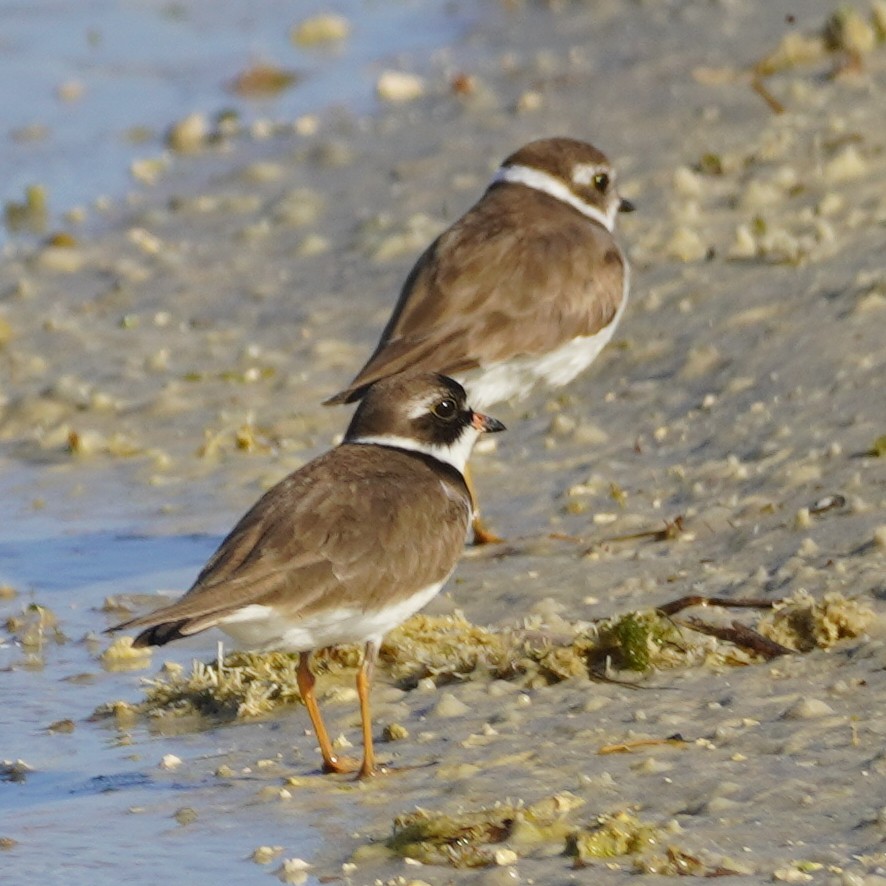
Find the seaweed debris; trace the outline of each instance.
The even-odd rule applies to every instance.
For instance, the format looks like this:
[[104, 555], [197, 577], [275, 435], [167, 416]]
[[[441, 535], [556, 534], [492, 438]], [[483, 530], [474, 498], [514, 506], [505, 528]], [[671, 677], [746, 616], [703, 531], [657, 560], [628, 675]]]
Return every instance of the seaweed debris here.
[[385, 844], [396, 855], [429, 864], [447, 865], [458, 868], [475, 868], [496, 865], [496, 855], [504, 846], [523, 854], [545, 843], [564, 841], [576, 828], [567, 821], [571, 812], [583, 805], [584, 801], [568, 792], [562, 792], [529, 805], [505, 801], [483, 809], [446, 814], [421, 809], [395, 817], [393, 832]]
[[[721, 632], [697, 619], [677, 622], [668, 609], [637, 611], [593, 624], [576, 623], [571, 631], [550, 632], [542, 625], [528, 624], [522, 628], [498, 629], [474, 625], [460, 613], [448, 616], [416, 615], [389, 634], [381, 649], [380, 666], [404, 688], [412, 688], [428, 677], [438, 685], [466, 679], [507, 679], [527, 688], [539, 688], [570, 679], [609, 679], [618, 671], [638, 673], [703, 664], [714, 667], [744, 665], [768, 658], [766, 643], [780, 653], [831, 647], [837, 640], [861, 635], [875, 617], [869, 607], [831, 592], [819, 602], [803, 591], [764, 614], [755, 630], [746, 627], [745, 633], [761, 642], [742, 642], [743, 633], [733, 628]], [[166, 664], [158, 676], [145, 680], [145, 701], [133, 706], [140, 714], [153, 717], [198, 715], [222, 721], [263, 716], [280, 706], [301, 702], [296, 680], [297, 654], [233, 652], [220, 661], [194, 662], [189, 672], [177, 665]], [[361, 652], [358, 646], [343, 646], [321, 651], [314, 656], [318, 671], [343, 677], [359, 665]]]

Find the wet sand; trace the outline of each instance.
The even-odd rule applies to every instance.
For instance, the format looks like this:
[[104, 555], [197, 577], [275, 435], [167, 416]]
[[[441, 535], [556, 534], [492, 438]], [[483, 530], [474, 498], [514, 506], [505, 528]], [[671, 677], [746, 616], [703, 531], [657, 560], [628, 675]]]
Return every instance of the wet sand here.
[[[835, 7], [828, 4], [603, 4], [490, 7], [462, 41], [430, 56], [403, 56], [399, 67], [425, 77], [426, 95], [365, 117], [334, 109], [316, 115], [316, 133], [235, 134], [175, 161], [152, 188], [112, 211], [107, 232], [7, 255], [0, 267], [3, 372], [0, 440], [7, 522], [0, 554], [19, 595], [2, 605], [15, 614], [32, 601], [51, 608], [69, 641], [48, 640], [36, 655], [6, 638], [3, 680], [16, 702], [3, 711], [4, 757], [25, 759], [35, 773], [5, 788], [1, 836], [18, 841], [2, 858], [15, 882], [180, 880], [262, 882], [291, 856], [312, 863], [311, 878], [345, 875], [348, 882], [623, 883], [636, 877], [631, 856], [574, 871], [571, 859], [544, 852], [486, 872], [415, 866], [384, 857], [352, 859], [359, 846], [386, 838], [394, 816], [418, 806], [442, 811], [570, 791], [586, 801], [578, 820], [627, 809], [660, 827], [668, 845], [754, 881], [873, 884], [885, 881], [884, 826], [886, 461], [869, 453], [886, 429], [884, 390], [886, 166], [882, 113], [886, 52], [881, 43], [857, 59], [831, 51], [767, 76], [765, 88], [785, 109], [779, 114], [752, 87], [750, 71], [789, 32], [817, 35]], [[411, 738], [380, 749], [404, 770], [366, 785], [320, 776], [304, 710], [293, 708], [263, 720], [177, 734], [154, 723], [115, 728], [85, 720], [101, 701], [140, 697], [139, 679], [165, 661], [213, 657], [209, 636], [157, 654], [146, 672], [105, 673], [96, 658], [108, 642], [94, 636], [113, 619], [97, 610], [109, 594], [183, 590], [216, 542], [261, 490], [335, 441], [348, 413], [318, 405], [350, 378], [376, 340], [403, 277], [428, 241], [476, 200], [499, 160], [528, 139], [554, 133], [589, 138], [617, 163], [622, 191], [640, 207], [619, 229], [634, 268], [631, 303], [614, 341], [590, 371], [553, 399], [541, 393], [497, 411], [510, 430], [474, 462], [487, 517], [510, 541], [504, 550], [469, 554], [432, 612], [460, 610], [480, 625], [588, 620], [661, 604], [686, 593], [778, 599], [804, 589], [817, 599], [834, 590], [871, 606], [878, 616], [867, 634], [831, 649], [736, 668], [690, 667], [646, 675], [637, 689], [579, 678], [536, 689], [480, 679], [404, 692], [380, 678], [375, 693], [377, 728], [399, 721]], [[346, 698], [325, 706], [334, 732], [358, 741], [356, 705]], [[604, 745], [677, 734], [687, 743], [601, 757]], [[677, 540], [611, 540], [660, 527], [680, 516], [685, 530]], [[248, 860], [262, 844], [283, 848], [267, 867]], [[73, 733], [44, 731], [63, 717], [75, 721]], [[157, 766], [166, 753], [185, 761], [173, 770]], [[451, 87], [462, 74], [473, 78], [467, 95]], [[838, 508], [815, 507], [830, 495], [842, 496]], [[447, 693], [465, 706], [440, 705]]]

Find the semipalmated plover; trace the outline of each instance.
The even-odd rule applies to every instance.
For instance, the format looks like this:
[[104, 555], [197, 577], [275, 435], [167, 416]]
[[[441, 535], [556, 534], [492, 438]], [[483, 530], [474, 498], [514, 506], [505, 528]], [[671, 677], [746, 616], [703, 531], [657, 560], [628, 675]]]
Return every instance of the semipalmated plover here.
[[462, 473], [478, 434], [503, 430], [503, 424], [468, 407], [464, 389], [451, 379], [436, 373], [397, 375], [373, 384], [356, 410], [342, 444], [294, 472], [264, 494], [231, 531], [181, 600], [109, 629], [141, 628], [132, 645], [159, 645], [217, 626], [244, 647], [256, 650], [280, 649], [299, 652], [298, 684], [315, 730], [326, 772], [354, 771], [358, 763], [336, 757], [316, 703], [310, 651], [346, 643], [364, 642], [364, 659], [357, 676], [364, 746], [360, 777], [375, 772], [368, 689], [382, 636], [429, 602], [448, 579], [464, 546], [472, 515], [472, 501]]
[[[408, 275], [393, 313], [372, 356], [347, 388], [325, 401], [334, 404], [357, 401], [374, 381], [405, 369], [440, 371], [459, 378], [468, 389], [470, 402], [480, 408], [529, 393], [536, 381], [556, 387], [566, 384], [590, 364], [609, 341], [626, 306], [629, 287], [629, 266], [613, 235], [617, 213], [635, 208], [618, 194], [613, 168], [604, 154], [586, 142], [562, 137], [537, 140], [522, 147], [503, 162], [482, 198], [429, 246]], [[484, 541], [480, 524], [477, 538]]]

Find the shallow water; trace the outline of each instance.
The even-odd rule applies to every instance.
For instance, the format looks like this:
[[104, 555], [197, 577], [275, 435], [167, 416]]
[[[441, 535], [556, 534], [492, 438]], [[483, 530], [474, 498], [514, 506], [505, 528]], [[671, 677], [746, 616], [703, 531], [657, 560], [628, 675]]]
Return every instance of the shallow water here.
[[[211, 119], [222, 111], [234, 111], [247, 127], [257, 119], [290, 120], [333, 104], [364, 114], [376, 106], [375, 81], [381, 69], [400, 53], [430, 52], [458, 37], [474, 15], [468, 6], [404, 2], [393, 3], [347, 0], [335, 4], [335, 11], [349, 18], [353, 28], [349, 38], [326, 46], [300, 47], [289, 36], [294, 24], [329, 8], [316, 0], [295, 4], [274, 0], [256, 4], [239, 0], [203, 0], [182, 4], [150, 2], [27, 0], [3, 4], [0, 79], [16, 87], [6, 90], [0, 140], [0, 168], [4, 169], [0, 201], [21, 201], [27, 186], [40, 183], [46, 189], [50, 213], [45, 226], [48, 231], [59, 225], [62, 214], [76, 206], [91, 207], [100, 196], [114, 200], [135, 186], [128, 171], [133, 160], [155, 156], [164, 149], [164, 134], [170, 123], [196, 111]], [[259, 61], [297, 72], [299, 83], [268, 99], [248, 100], [231, 93], [228, 86], [236, 75]], [[83, 92], [67, 101], [59, 96], [60, 87], [75, 83]], [[0, 242], [10, 233], [0, 228]]]

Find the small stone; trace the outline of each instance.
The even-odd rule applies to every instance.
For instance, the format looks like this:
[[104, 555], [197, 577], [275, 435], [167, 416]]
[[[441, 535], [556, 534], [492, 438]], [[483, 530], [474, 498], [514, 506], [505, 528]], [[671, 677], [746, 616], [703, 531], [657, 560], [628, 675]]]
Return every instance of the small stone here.
[[206, 144], [209, 133], [209, 123], [203, 114], [197, 112], [188, 115], [170, 126], [166, 135], [166, 144], [173, 150], [181, 152], [193, 152], [198, 150]]
[[377, 94], [383, 100], [395, 103], [403, 103], [415, 100], [425, 94], [425, 84], [423, 79], [417, 75], [396, 71], [388, 70], [381, 74], [376, 85]]
[[85, 87], [83, 83], [79, 81], [66, 81], [58, 86], [56, 93], [57, 97], [62, 101], [67, 102], [73, 102], [82, 98], [85, 93]]
[[280, 846], [270, 846], [264, 845], [258, 847], [252, 852], [251, 859], [258, 864], [268, 864], [281, 854], [284, 849]]
[[707, 255], [708, 250], [706, 245], [697, 232], [684, 226], [678, 226], [664, 250], [669, 258], [673, 258], [686, 263], [699, 261]]
[[281, 865], [274, 873], [281, 882], [289, 884], [300, 884], [306, 882], [307, 878], [307, 872], [312, 866], [301, 858], [292, 858], [288, 859], [284, 859]]
[[167, 770], [173, 770], [182, 765], [182, 759], [172, 753], [164, 755], [159, 764], [159, 768]]
[[557, 413], [551, 420], [549, 427], [549, 433], [561, 437], [567, 436], [575, 431], [577, 425], [577, 421], [574, 417], [561, 413]]
[[63, 719], [54, 722], [47, 727], [47, 732], [56, 733], [69, 734], [75, 731], [75, 724], [73, 720], [69, 719]]
[[344, 16], [328, 13], [322, 13], [308, 18], [299, 23], [293, 30], [291, 37], [293, 43], [302, 46], [310, 46], [342, 40], [348, 37], [350, 32], [350, 23]]
[[807, 537], [802, 542], [798, 550], [798, 554], [807, 557], [811, 557], [816, 555], [819, 553], [820, 549], [813, 539]]
[[445, 718], [452, 718], [462, 716], [468, 713], [470, 710], [469, 706], [464, 703], [451, 693], [444, 692], [434, 708], [434, 712], [437, 716]]
[[86, 261], [86, 257], [81, 249], [56, 246], [48, 246], [40, 251], [35, 258], [36, 264], [41, 268], [58, 274], [73, 274], [79, 272], [83, 267]]
[[750, 228], [747, 224], [741, 224], [736, 228], [734, 240], [728, 252], [728, 257], [737, 260], [754, 258], [757, 254], [757, 242]]
[[135, 180], [145, 184], [152, 184], [169, 168], [169, 159], [165, 156], [158, 156], [134, 160], [130, 165], [130, 174]]
[[797, 529], [804, 529], [811, 526], [812, 522], [809, 509], [806, 507], [802, 507], [796, 512], [794, 520], [794, 527]]
[[390, 742], [403, 740], [409, 737], [409, 731], [403, 726], [397, 723], [392, 723], [385, 726], [383, 732], [383, 736], [384, 740]]
[[536, 111], [542, 107], [543, 101], [541, 93], [533, 90], [529, 90], [520, 95], [517, 101], [516, 107], [517, 113], [524, 113]]
[[804, 698], [799, 700], [789, 707], [782, 716], [786, 719], [796, 720], [805, 719], [814, 719], [834, 714], [833, 709], [825, 702], [821, 700], [812, 698]]
[[176, 811], [173, 816], [180, 825], [185, 826], [190, 824], [197, 820], [199, 816], [196, 810], [191, 807], [182, 807]]
[[331, 247], [330, 241], [321, 235], [317, 234], [310, 234], [301, 241], [296, 250], [296, 254], [300, 257], [309, 257], [323, 254], [329, 251]]
[[812, 875], [799, 870], [793, 867], [777, 868], [772, 874], [772, 879], [776, 881], [784, 882], [793, 884], [797, 884], [809, 882], [813, 879]]
[[864, 56], [873, 50], [877, 42], [876, 24], [869, 23], [855, 10], [845, 7], [840, 7], [831, 17], [825, 27], [824, 36], [829, 48], [836, 50], [845, 50], [856, 55]]
[[673, 178], [674, 192], [681, 196], [689, 198], [695, 198], [700, 197], [703, 191], [703, 182], [701, 177], [691, 169], [685, 166], [680, 166], [675, 172]]
[[840, 152], [824, 165], [823, 180], [831, 184], [860, 178], [867, 174], [868, 166], [855, 145], [849, 145]]
[[518, 860], [518, 855], [513, 849], [503, 848], [496, 851], [493, 857], [496, 865], [503, 866], [516, 864]]

